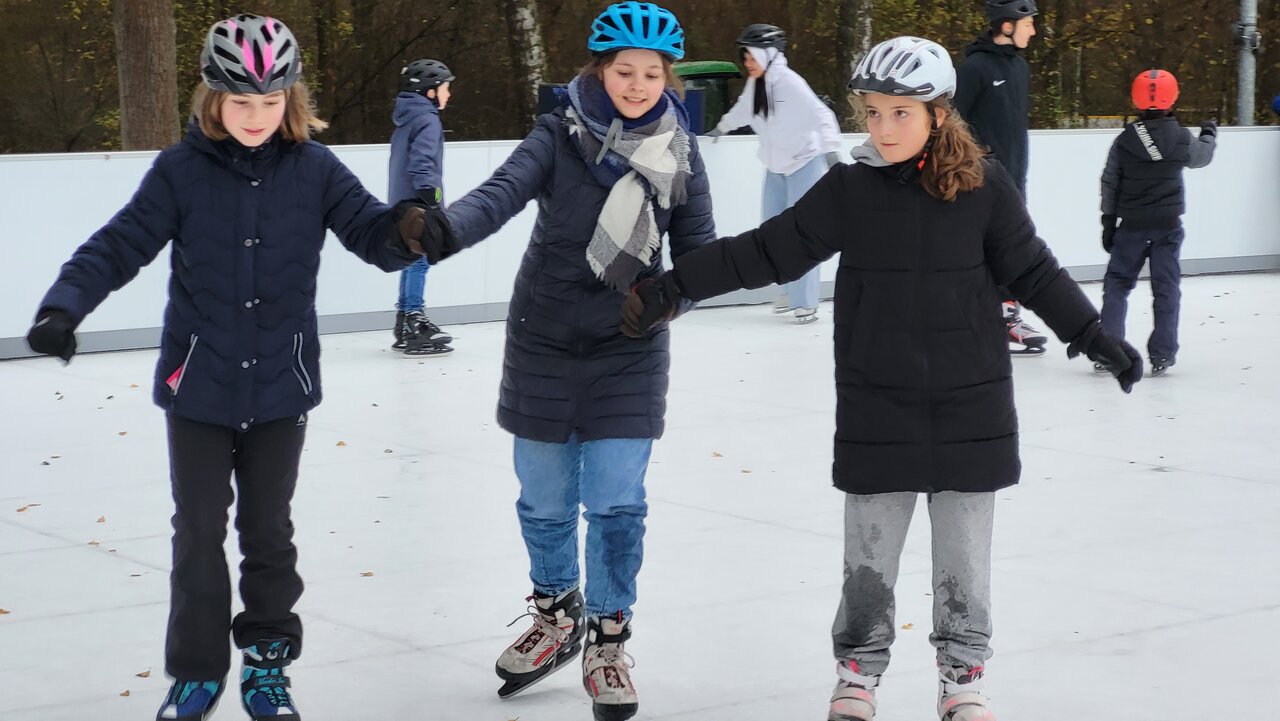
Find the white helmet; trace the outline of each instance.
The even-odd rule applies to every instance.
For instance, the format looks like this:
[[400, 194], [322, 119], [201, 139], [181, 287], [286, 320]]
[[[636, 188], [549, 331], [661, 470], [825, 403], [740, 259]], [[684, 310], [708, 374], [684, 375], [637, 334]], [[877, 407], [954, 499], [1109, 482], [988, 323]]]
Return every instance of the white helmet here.
[[902, 36], [876, 44], [857, 66], [848, 85], [849, 91], [855, 94], [878, 93], [894, 96], [911, 97], [927, 102], [942, 96], [953, 97], [956, 90], [956, 73], [950, 57], [946, 50], [935, 42], [915, 37]]

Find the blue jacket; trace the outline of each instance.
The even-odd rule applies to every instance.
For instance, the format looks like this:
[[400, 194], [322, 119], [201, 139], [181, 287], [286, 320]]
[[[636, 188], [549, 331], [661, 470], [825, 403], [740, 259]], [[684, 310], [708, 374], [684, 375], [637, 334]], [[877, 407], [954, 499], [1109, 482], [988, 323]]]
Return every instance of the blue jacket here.
[[275, 139], [252, 151], [231, 140], [212, 142], [193, 124], [180, 143], [161, 151], [130, 202], [74, 253], [41, 303], [41, 309], [60, 309], [79, 322], [152, 261], [172, 238], [171, 275], [153, 398], [166, 411], [192, 420], [246, 430], [253, 424], [304, 414], [321, 401], [315, 294], [321, 248], [328, 228], [356, 255], [388, 272], [404, 268], [416, 257], [387, 248], [386, 240], [395, 230], [391, 209], [374, 198], [328, 148], [316, 142], [297, 144]]
[[443, 131], [439, 116], [439, 111], [434, 102], [418, 93], [400, 92], [397, 97], [393, 115], [395, 129], [392, 135], [389, 166], [389, 201], [394, 202], [417, 198], [417, 191], [427, 188], [442, 189], [443, 175]]
[[[533, 233], [518, 272], [510, 304], [498, 416], [500, 426], [521, 438], [549, 442], [565, 442], [574, 432], [581, 441], [609, 438], [658, 438], [663, 432], [669, 361], [669, 332], [664, 325], [641, 341], [620, 334], [620, 310], [624, 297], [597, 279], [586, 259], [586, 250], [611, 185], [589, 167], [569, 135], [563, 108], [539, 117], [533, 131], [487, 181], [448, 207], [447, 214], [459, 244], [468, 247], [493, 234], [535, 198], [539, 211]], [[666, 235], [674, 258], [715, 239], [709, 184], [694, 136], [689, 136], [691, 173], [685, 203], [670, 209], [654, 209], [659, 236]], [[656, 253], [642, 277], [654, 277], [662, 271], [661, 253]]]

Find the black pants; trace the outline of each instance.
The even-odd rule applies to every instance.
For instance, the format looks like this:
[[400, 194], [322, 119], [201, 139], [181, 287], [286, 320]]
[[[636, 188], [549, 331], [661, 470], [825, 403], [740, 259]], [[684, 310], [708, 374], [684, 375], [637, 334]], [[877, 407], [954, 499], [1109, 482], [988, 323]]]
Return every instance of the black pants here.
[[1135, 286], [1145, 260], [1150, 259], [1150, 279], [1153, 296], [1154, 329], [1148, 341], [1149, 358], [1174, 360], [1178, 351], [1178, 326], [1180, 307], [1180, 248], [1185, 235], [1181, 228], [1148, 230], [1125, 230], [1123, 225], [1117, 230], [1104, 282], [1101, 321], [1106, 332], [1116, 338], [1124, 338], [1128, 296]]
[[[170, 612], [166, 644], [166, 673], [180, 680], [219, 680], [227, 674], [232, 659], [227, 637], [229, 630], [239, 648], [267, 638], [290, 638], [293, 658], [301, 651], [301, 621], [292, 609], [302, 593], [303, 583], [297, 571], [290, 510], [305, 433], [305, 420], [289, 418], [262, 424], [243, 432], [226, 427], [195, 422], [171, 414], [167, 416], [173, 498], [175, 502]], [[230, 481], [233, 472], [236, 480], [236, 525], [242, 554], [240, 592], [245, 609], [232, 622], [230, 579], [223, 545], [227, 534], [228, 510], [234, 498]]]

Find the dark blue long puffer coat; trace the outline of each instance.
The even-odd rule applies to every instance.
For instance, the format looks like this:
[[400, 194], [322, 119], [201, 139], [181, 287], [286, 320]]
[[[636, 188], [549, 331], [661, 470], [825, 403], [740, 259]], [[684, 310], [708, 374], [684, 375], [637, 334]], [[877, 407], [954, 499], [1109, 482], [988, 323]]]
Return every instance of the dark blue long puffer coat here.
[[[534, 129], [490, 179], [447, 208], [447, 214], [459, 245], [470, 246], [494, 233], [536, 197], [538, 212], [534, 230], [516, 278], [509, 310], [503, 374], [497, 418], [501, 426], [518, 437], [545, 442], [566, 442], [572, 433], [581, 441], [611, 438], [659, 438], [663, 432], [669, 364], [669, 332], [664, 325], [641, 341], [629, 338], [619, 332], [622, 296], [597, 278], [586, 260], [586, 250], [611, 187], [589, 168], [576, 143], [571, 140], [563, 107], [540, 117]], [[667, 237], [673, 258], [715, 239], [709, 184], [693, 135], [686, 203], [667, 210], [654, 208], [658, 233]], [[654, 277], [662, 271], [661, 253], [639, 277]]]

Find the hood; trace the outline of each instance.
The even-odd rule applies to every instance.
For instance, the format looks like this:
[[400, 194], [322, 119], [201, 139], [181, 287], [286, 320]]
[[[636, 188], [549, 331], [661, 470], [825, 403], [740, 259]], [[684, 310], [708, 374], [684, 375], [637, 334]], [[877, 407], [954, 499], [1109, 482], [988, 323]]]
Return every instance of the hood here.
[[1121, 147], [1141, 161], [1150, 162], [1157, 162], [1170, 157], [1184, 134], [1180, 125], [1175, 116], [1167, 115], [1162, 117], [1144, 118], [1127, 125], [1121, 136], [1120, 143]]
[[855, 163], [860, 163], [875, 167], [887, 167], [893, 164], [883, 158], [874, 145], [869, 138], [864, 144], [854, 147], [849, 154]]
[[1019, 53], [1019, 49], [1013, 44], [997, 44], [988, 33], [980, 36], [966, 46], [964, 51], [965, 57], [979, 53], [987, 53], [1006, 56], [1014, 56]]
[[396, 127], [406, 126], [419, 113], [425, 109], [429, 112], [438, 114], [439, 110], [433, 101], [418, 93], [408, 92], [400, 92], [396, 98], [393, 114], [393, 121]]

